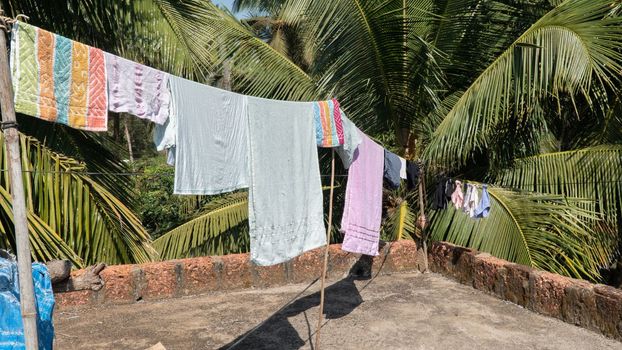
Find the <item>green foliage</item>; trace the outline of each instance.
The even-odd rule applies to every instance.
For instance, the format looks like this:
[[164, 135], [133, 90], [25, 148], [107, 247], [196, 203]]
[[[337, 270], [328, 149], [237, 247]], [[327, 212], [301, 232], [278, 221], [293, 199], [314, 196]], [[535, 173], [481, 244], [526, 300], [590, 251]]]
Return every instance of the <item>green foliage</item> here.
[[426, 148], [426, 155], [430, 160], [449, 168], [464, 165], [474, 153], [485, 149], [489, 152], [496, 152], [496, 147], [490, 147], [491, 139], [501, 130], [508, 128], [525, 129], [530, 133], [532, 128], [525, 128], [526, 121], [539, 114], [533, 111], [538, 108], [542, 98], [550, 96], [557, 98], [564, 92], [572, 98], [584, 97], [593, 107], [606, 107], [596, 105], [603, 100], [589, 98], [596, 91], [613, 87], [622, 68], [622, 56], [618, 49], [622, 43], [622, 17], [607, 17], [611, 3], [606, 0], [576, 0], [566, 1], [542, 17], [508, 47], [473, 83], [463, 94], [436, 129], [430, 143]]
[[581, 204], [584, 209], [601, 214], [612, 224], [619, 227], [622, 223], [619, 219], [619, 214], [622, 210], [622, 145], [601, 145], [582, 149], [543, 154], [515, 160], [511, 167], [503, 170], [493, 176], [493, 182], [503, 186], [524, 190], [555, 194], [576, 198], [582, 198], [590, 200]]
[[610, 261], [612, 251], [616, 242], [616, 232], [602, 223], [593, 212], [580, 207], [585, 200], [573, 199], [564, 196], [522, 191], [512, 191], [496, 187], [488, 187], [491, 200], [490, 217], [483, 219], [473, 219], [463, 212], [454, 208], [433, 212], [431, 229], [432, 239], [444, 240], [490, 253], [500, 258], [564, 275], [596, 281], [600, 279], [600, 269]]
[[210, 255], [221, 255], [229, 253], [236, 253], [247, 252], [249, 248], [249, 240], [247, 227], [248, 211], [248, 203], [247, 192], [236, 192], [211, 201], [203, 208], [203, 212], [195, 218], [173, 229], [154, 241], [154, 247], [159, 253], [161, 259], [175, 259], [187, 257]]
[[[202, 82], [213, 81], [224, 69], [230, 70], [233, 91], [275, 99], [310, 100], [337, 96], [349, 117], [364, 131], [399, 148], [395, 150], [410, 158], [423, 158], [430, 166], [425, 178], [431, 179], [441, 171], [481, 181], [490, 181], [501, 187], [491, 187], [493, 206], [489, 219], [473, 220], [453, 210], [433, 213], [432, 237], [480, 249], [510, 260], [575, 277], [598, 280], [598, 269], [607, 264], [613, 255], [616, 240], [611, 230], [620, 214], [620, 147], [607, 145], [620, 143], [620, 103], [617, 84], [622, 70], [620, 5], [607, 0], [504, 0], [492, 1], [470, 0], [237, 0], [236, 7], [261, 12], [262, 16], [242, 22], [208, 1], [147, 0], [112, 2], [72, 0], [61, 6], [30, 1], [4, 1], [10, 12], [28, 12], [33, 22], [142, 62]], [[163, 165], [144, 164], [147, 174], [136, 187], [144, 194], [140, 206], [145, 225], [157, 235], [169, 231], [154, 243], [164, 258], [247, 250], [245, 230], [246, 211], [244, 194], [227, 195], [210, 202], [200, 196], [181, 199], [171, 195], [172, 175], [154, 180], [153, 174], [173, 171]], [[413, 237], [418, 209], [416, 195], [397, 192], [387, 196], [383, 237], [391, 239]], [[339, 178], [334, 222], [338, 223], [343, 200], [344, 179]], [[327, 156], [321, 154], [321, 173], [326, 174]], [[91, 168], [93, 154], [84, 154], [86, 165]], [[112, 192], [113, 178], [102, 183]], [[119, 192], [119, 198], [131, 197], [131, 191]], [[191, 220], [178, 226], [179, 220]], [[60, 16], [68, 12], [77, 16]]]
[[208, 202], [208, 198], [203, 196], [181, 196], [173, 194], [174, 182], [174, 167], [167, 165], [162, 157], [155, 157], [142, 160], [135, 163], [135, 171], [140, 174], [136, 180], [136, 192], [140, 193], [137, 211], [145, 228], [150, 232], [152, 238], [156, 239], [177, 226], [203, 213], [203, 206]]
[[[151, 246], [150, 237], [132, 211], [102, 185], [89, 177], [84, 164], [70, 158], [54, 153], [32, 137], [21, 136], [20, 140], [23, 177], [28, 215], [30, 238], [33, 246], [33, 258], [37, 260], [69, 259], [77, 266], [81, 266], [101, 262], [112, 264], [146, 262], [154, 257], [155, 252]], [[0, 229], [2, 234], [1, 245], [14, 248], [14, 235], [9, 192], [10, 184], [7, 171], [0, 172]], [[4, 148], [4, 140], [0, 138], [3, 149], [0, 160], [4, 170], [8, 167]]]

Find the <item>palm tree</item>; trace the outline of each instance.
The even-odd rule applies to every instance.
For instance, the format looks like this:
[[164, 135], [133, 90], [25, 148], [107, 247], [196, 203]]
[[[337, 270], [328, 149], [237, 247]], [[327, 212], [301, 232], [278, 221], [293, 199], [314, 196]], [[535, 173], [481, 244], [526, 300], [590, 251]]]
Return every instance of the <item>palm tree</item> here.
[[[430, 236], [487, 251], [499, 257], [570, 276], [599, 280], [599, 269], [615, 258], [621, 193], [619, 167], [620, 119], [616, 84], [622, 71], [620, 51], [622, 32], [619, 0], [501, 0], [497, 1], [467, 0], [237, 0], [236, 7], [260, 11], [267, 20], [241, 21], [206, 0], [144, 0], [111, 5], [94, 1], [68, 1], [68, 7], [81, 18], [65, 18], [52, 5], [45, 12], [26, 1], [31, 11], [44, 13], [47, 19], [60, 18], [58, 32], [75, 33], [77, 38], [99, 38], [102, 47], [171, 72], [207, 83], [226, 67], [231, 75], [231, 88], [242, 93], [276, 99], [311, 100], [338, 97], [350, 119], [388, 148], [426, 164], [426, 182], [433, 186], [435, 176], [442, 173], [476, 182], [489, 182], [492, 201], [491, 217], [475, 222], [452, 210], [433, 212]], [[219, 250], [213, 244], [244, 222], [243, 194], [224, 197], [195, 220], [159, 238], [156, 244], [161, 255], [173, 258]], [[393, 192], [385, 236], [406, 237], [414, 235], [414, 204], [418, 195]], [[242, 245], [228, 241], [228, 246], [243, 250]]]
[[[621, 70], [622, 18], [618, 17], [620, 3], [612, 0], [521, 1], [439, 0], [395, 0], [267, 1], [239, 0], [236, 8], [269, 12], [271, 26], [280, 23], [299, 31], [297, 37], [304, 38], [304, 57], [312, 58], [306, 67], [299, 64], [291, 53], [274, 44], [278, 30], [263, 31], [260, 38], [253, 27], [208, 3], [204, 4], [209, 19], [206, 30], [211, 33], [221, 59], [226, 58], [232, 69], [232, 88], [243, 93], [279, 99], [311, 100], [337, 96], [351, 119], [388, 148], [426, 164], [427, 183], [433, 184], [436, 175], [443, 173], [475, 182], [489, 182], [493, 210], [490, 218], [474, 222], [453, 210], [433, 212], [430, 232], [433, 238], [447, 240], [492, 253], [502, 258], [571, 276], [599, 280], [599, 269], [615, 258], [620, 200], [620, 148], [617, 86]], [[393, 219], [398, 212], [395, 237], [412, 232], [413, 208], [404, 213], [401, 199], [399, 210], [392, 210]], [[194, 242], [205, 242], [208, 234], [192, 231]]]
[[[98, 262], [114, 264], [146, 262], [157, 258], [157, 252], [153, 249], [149, 235], [134, 212], [136, 201], [133, 179], [126, 174], [132, 169], [122, 160], [127, 153], [108, 136], [85, 132], [19, 115], [22, 159], [27, 199], [29, 227], [34, 258], [38, 260], [65, 258], [71, 260], [77, 267]], [[214, 57], [196, 25], [202, 22], [200, 1], [167, 1], [147, 0], [114, 2], [86, 0], [69, 0], [62, 4], [52, 2], [3, 0], [1, 4], [4, 14], [14, 17], [20, 14], [27, 15], [30, 23], [105, 50], [199, 81], [208, 81], [213, 71], [208, 69]], [[1, 172], [0, 177], [0, 248], [14, 248], [12, 217], [7, 173]], [[191, 36], [200, 40], [188, 40]]]

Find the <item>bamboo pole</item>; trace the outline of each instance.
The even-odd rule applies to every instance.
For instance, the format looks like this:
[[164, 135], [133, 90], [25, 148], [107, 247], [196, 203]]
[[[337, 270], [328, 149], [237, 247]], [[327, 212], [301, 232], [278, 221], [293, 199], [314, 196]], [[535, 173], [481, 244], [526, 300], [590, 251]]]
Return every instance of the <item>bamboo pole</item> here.
[[425, 183], [424, 185], [425, 174], [423, 165], [421, 165], [419, 177], [418, 191], [419, 193], [419, 205], [420, 209], [419, 222], [421, 230], [421, 234], [424, 254], [424, 272], [428, 272], [427, 240], [427, 232], [426, 234], [427, 219], [425, 215], [425, 202], [424, 204], [425, 196]]
[[324, 261], [321, 279], [320, 300], [318, 323], [316, 334], [315, 345], [315, 350], [320, 350], [320, 330], [322, 325], [323, 317], [324, 300], [325, 290], [325, 281], [327, 269], [329, 248], [331, 235], [332, 223], [333, 201], [334, 186], [335, 170], [335, 152], [332, 148], [331, 157], [331, 174], [329, 198], [329, 213], [328, 220], [327, 239], [325, 248]]
[[[2, 127], [8, 160], [9, 176], [11, 188], [13, 215], [13, 220], [15, 228], [15, 235], [20, 295], [20, 303], [24, 332], [25, 346], [26, 350], [38, 350], [37, 327], [37, 317], [35, 305], [29, 237], [27, 222], [25, 201], [20, 154], [19, 134], [17, 128], [13, 98], [13, 92], [7, 55], [6, 37], [3, 32], [0, 36], [0, 103], [2, 123]], [[2, 24], [6, 26], [7, 24], [3, 19]]]

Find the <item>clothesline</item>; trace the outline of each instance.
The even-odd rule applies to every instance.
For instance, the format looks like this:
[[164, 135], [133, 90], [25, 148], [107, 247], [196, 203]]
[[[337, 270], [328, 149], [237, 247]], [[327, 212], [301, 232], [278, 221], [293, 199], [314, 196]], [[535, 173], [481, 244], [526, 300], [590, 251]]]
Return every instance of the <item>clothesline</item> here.
[[[174, 173], [153, 173], [149, 174], [145, 172], [96, 172], [64, 171], [51, 171], [29, 170], [22, 170], [23, 173], [59, 174], [73, 174], [80, 175], [99, 176], [103, 175], [126, 176], [152, 176], [156, 177], [161, 176], [174, 176]], [[522, 184], [523, 186], [544, 185], [570, 185], [583, 184], [606, 183], [622, 183], [622, 180], [607, 180], [609, 181], [583, 182], [558, 182], [560, 183], [548, 182]], [[348, 176], [347, 174], [335, 174], [335, 177], [344, 178]], [[326, 178], [332, 176], [329, 174], [321, 174], [320, 176]], [[8, 172], [8, 169], [0, 169], [0, 172]]]
[[[88, 175], [104, 175], [127, 176], [141, 176], [145, 175], [162, 176], [175, 176], [171, 173], [153, 173], [149, 174], [145, 172], [91, 172], [69, 171], [50, 171], [28, 170], [22, 170], [22, 173], [30, 173], [53, 174], [65, 174]], [[339, 174], [334, 177], [347, 177], [347, 174]], [[321, 174], [320, 177], [330, 177], [330, 174]], [[0, 172], [8, 172], [8, 169], [0, 169]]]

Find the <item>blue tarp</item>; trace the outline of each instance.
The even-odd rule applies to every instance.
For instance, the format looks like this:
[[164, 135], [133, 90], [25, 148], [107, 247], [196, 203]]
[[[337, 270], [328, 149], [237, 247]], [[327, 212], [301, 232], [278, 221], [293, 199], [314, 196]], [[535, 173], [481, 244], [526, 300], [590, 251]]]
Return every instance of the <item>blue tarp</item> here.
[[[0, 258], [0, 350], [20, 350], [25, 349], [20, 306], [20, 300], [18, 278], [18, 272], [16, 262], [6, 259]], [[38, 317], [37, 321], [38, 328], [39, 350], [52, 350], [54, 333], [52, 318], [54, 303], [54, 298], [49, 274], [47, 268], [44, 264], [37, 263], [33, 263], [32, 268], [36, 299]]]

